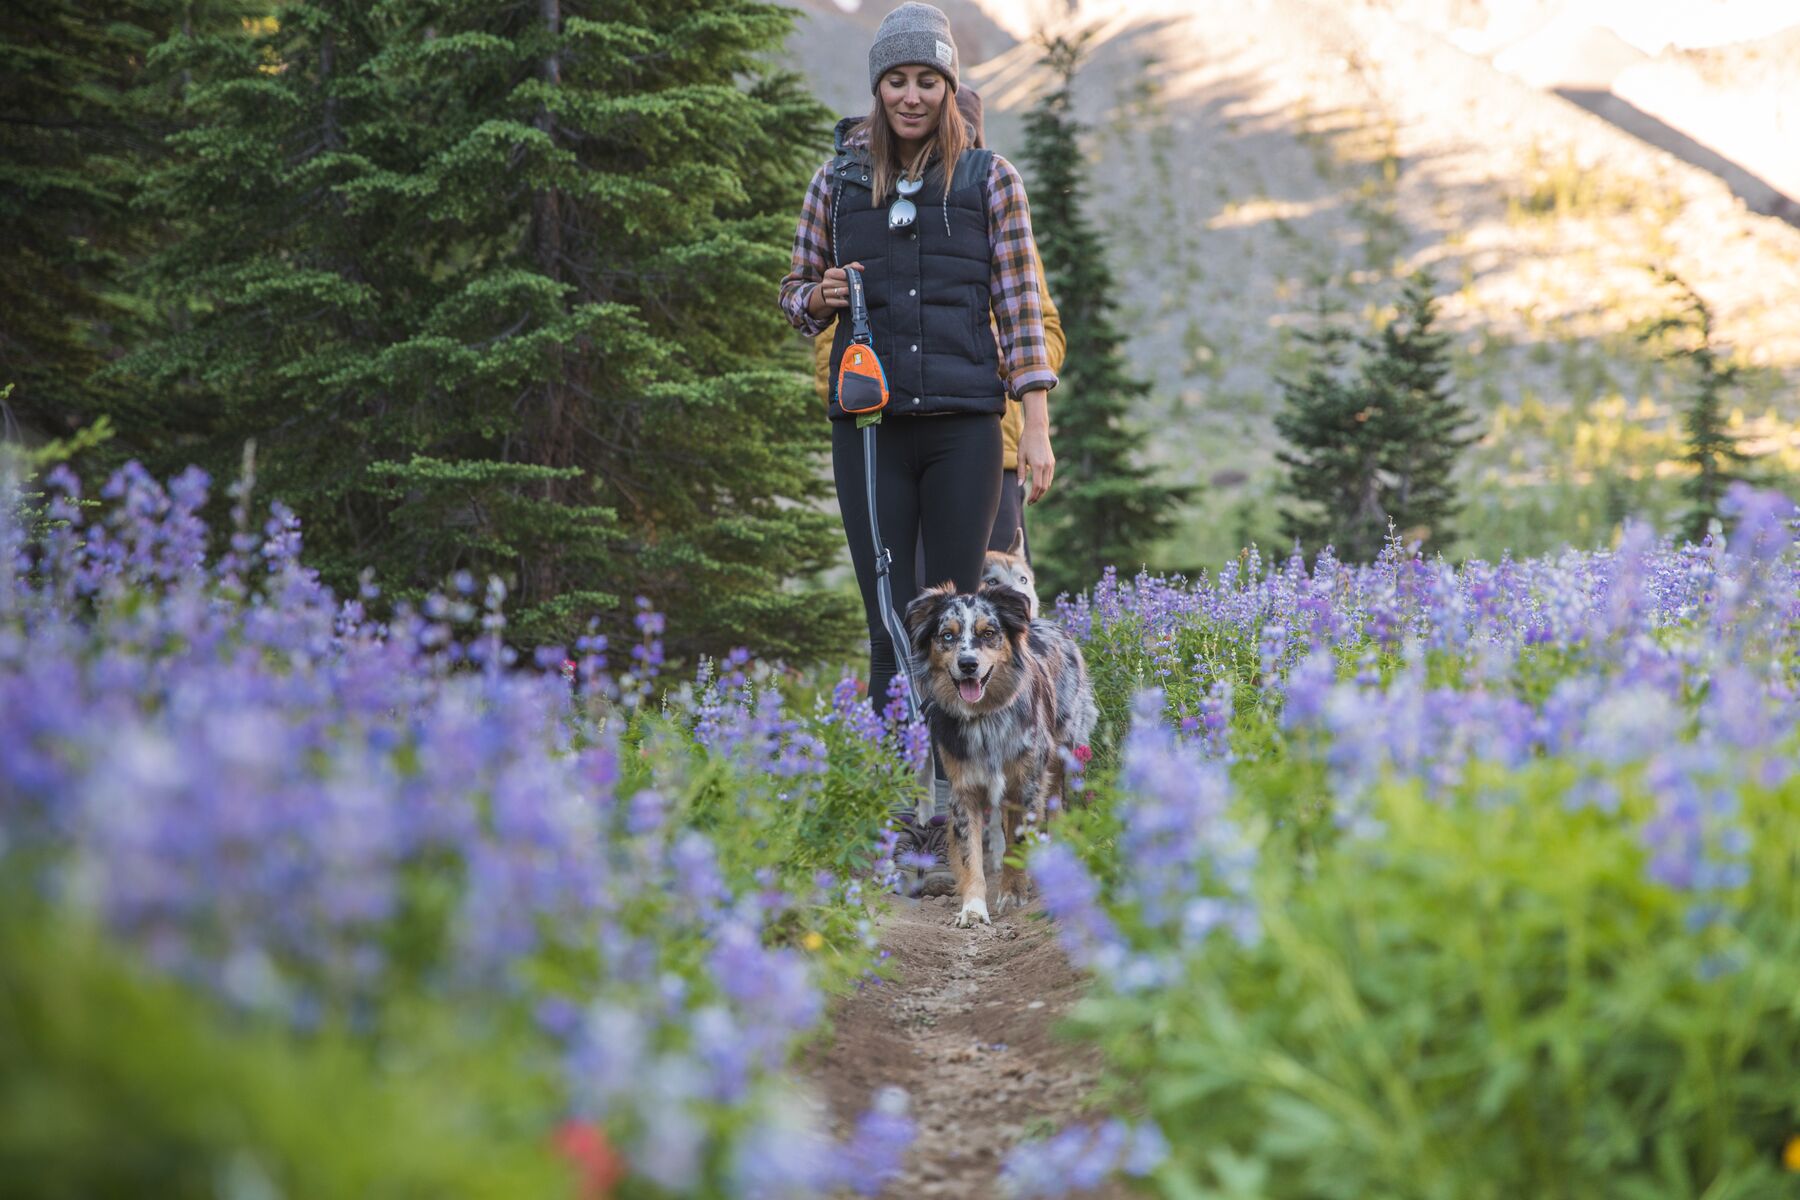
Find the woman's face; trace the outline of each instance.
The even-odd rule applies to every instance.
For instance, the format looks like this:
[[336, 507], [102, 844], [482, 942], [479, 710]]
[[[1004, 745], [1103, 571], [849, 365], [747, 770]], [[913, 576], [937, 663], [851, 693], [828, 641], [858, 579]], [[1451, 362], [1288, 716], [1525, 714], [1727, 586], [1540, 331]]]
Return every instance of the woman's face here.
[[918, 142], [935, 134], [946, 98], [951, 94], [943, 76], [931, 67], [919, 65], [904, 65], [887, 72], [879, 83], [880, 100], [892, 132], [903, 142]]

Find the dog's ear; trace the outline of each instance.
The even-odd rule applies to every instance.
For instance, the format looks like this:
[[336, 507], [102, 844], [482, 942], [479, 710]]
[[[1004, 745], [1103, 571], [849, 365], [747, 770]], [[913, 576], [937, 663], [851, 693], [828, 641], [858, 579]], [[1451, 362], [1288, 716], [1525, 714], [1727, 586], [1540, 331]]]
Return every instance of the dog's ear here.
[[904, 625], [910, 637], [914, 653], [922, 657], [926, 656], [940, 616], [951, 597], [955, 595], [954, 583], [947, 582], [927, 589], [907, 605], [904, 615]]
[[1016, 527], [1014, 535], [1006, 551], [1007, 555], [1016, 556], [1020, 555], [1023, 549], [1024, 541], [1023, 527], [1021, 525]]
[[1015, 641], [1030, 629], [1030, 602], [1023, 592], [1010, 585], [984, 585], [978, 594], [992, 605], [1006, 634]]

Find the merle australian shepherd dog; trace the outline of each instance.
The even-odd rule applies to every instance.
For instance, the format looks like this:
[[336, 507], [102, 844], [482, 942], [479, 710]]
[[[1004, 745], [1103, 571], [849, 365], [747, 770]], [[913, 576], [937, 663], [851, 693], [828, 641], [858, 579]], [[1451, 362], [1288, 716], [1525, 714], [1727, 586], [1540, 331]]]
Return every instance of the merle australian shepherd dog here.
[[[928, 683], [930, 732], [952, 789], [948, 857], [956, 878], [961, 908], [955, 924], [966, 928], [974, 919], [989, 924], [984, 849], [984, 822], [999, 818], [1008, 848], [1020, 838], [1028, 813], [1040, 830], [1046, 825], [1048, 798], [1062, 795], [1065, 753], [1085, 746], [1098, 716], [1081, 651], [1057, 623], [1031, 619], [1028, 598], [1012, 587], [985, 585], [975, 594], [958, 594], [950, 583], [925, 591], [906, 608], [905, 623]], [[1025, 901], [1026, 879], [1021, 868], [1003, 864], [995, 908], [997, 914]]]

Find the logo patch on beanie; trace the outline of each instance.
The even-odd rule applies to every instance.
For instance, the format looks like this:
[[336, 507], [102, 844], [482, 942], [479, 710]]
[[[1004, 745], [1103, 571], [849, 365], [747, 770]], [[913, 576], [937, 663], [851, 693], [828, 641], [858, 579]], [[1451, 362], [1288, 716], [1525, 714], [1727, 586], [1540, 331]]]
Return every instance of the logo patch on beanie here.
[[946, 67], [952, 66], [954, 58], [954, 50], [951, 44], [940, 40], [935, 40], [935, 54], [938, 61]]

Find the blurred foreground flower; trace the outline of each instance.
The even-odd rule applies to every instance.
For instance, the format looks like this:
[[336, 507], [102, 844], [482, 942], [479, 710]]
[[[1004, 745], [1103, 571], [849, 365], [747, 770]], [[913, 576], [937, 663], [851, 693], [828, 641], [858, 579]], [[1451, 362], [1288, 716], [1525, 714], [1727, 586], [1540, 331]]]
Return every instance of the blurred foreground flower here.
[[626, 1165], [610, 1144], [603, 1129], [591, 1122], [568, 1120], [554, 1134], [553, 1143], [558, 1154], [572, 1165], [577, 1173], [577, 1200], [610, 1200], [611, 1190], [626, 1174]]

